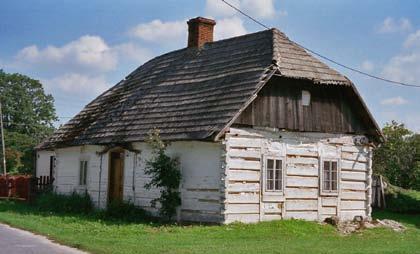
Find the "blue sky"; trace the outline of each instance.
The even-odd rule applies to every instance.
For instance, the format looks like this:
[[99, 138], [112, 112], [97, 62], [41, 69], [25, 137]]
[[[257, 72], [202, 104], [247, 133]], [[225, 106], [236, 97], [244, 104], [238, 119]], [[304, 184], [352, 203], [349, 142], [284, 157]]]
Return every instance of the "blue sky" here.
[[[84, 105], [103, 91], [116, 83], [144, 62], [157, 55], [186, 46], [186, 19], [197, 16], [213, 17], [217, 22], [215, 36], [219, 39], [257, 31], [262, 28], [222, 4], [220, 0], [167, 0], [157, 1], [149, 0], [137, 1], [122, 0], [118, 1], [98, 0], [83, 1], [73, 0], [2, 0], [0, 11], [0, 68], [8, 72], [20, 72], [42, 81], [48, 93], [53, 94], [61, 124], [82, 109]], [[302, 0], [229, 0], [234, 4], [271, 27], [275, 27], [283, 31], [293, 40], [338, 61], [370, 73], [399, 81], [420, 85], [420, 0], [383, 0], [379, 1], [329, 0], [318, 1]], [[420, 132], [420, 89], [394, 86], [356, 74], [327, 63], [347, 76], [354, 82], [380, 125], [395, 119], [406, 123], [409, 128]]]

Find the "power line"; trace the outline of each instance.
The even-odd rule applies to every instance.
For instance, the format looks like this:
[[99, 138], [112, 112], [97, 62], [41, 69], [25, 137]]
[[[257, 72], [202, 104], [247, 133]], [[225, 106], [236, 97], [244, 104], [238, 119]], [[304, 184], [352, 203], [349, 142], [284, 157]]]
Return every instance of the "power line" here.
[[253, 21], [263, 27], [267, 29], [268, 30], [271, 28], [267, 26], [261, 22], [244, 12], [237, 7], [228, 2], [224, 0], [220, 0], [232, 8], [240, 13]]
[[[297, 45], [312, 53], [317, 56], [344, 68], [365, 76], [386, 82], [390, 84], [399, 85], [403, 86], [410, 87], [420, 88], [420, 85], [409, 84], [407, 83], [392, 80], [384, 78], [379, 76], [373, 75], [355, 68], [348, 66], [330, 58], [321, 54], [302, 45], [298, 43], [294, 42]], [[243, 15], [266, 29], [270, 29], [269, 27], [241, 10], [237, 7], [230, 3], [225, 0], [220, 0], [224, 3]]]

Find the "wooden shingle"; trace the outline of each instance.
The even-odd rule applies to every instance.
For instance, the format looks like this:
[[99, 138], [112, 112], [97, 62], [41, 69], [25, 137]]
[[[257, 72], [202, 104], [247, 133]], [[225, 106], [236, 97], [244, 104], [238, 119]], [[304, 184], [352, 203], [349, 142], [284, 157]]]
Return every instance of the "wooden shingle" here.
[[274, 73], [291, 78], [310, 80], [318, 84], [329, 84], [351, 86], [351, 81], [318, 60], [290, 40], [276, 28], [255, 33], [209, 43], [200, 48], [185, 48], [156, 57], [138, 68], [117, 84], [91, 102], [78, 114], [66, 124], [58, 129], [48, 140], [38, 146], [39, 149], [88, 144], [100, 144], [143, 141], [152, 128], [160, 129], [162, 138], [166, 140], [211, 140], [225, 128], [232, 119], [268, 80]]

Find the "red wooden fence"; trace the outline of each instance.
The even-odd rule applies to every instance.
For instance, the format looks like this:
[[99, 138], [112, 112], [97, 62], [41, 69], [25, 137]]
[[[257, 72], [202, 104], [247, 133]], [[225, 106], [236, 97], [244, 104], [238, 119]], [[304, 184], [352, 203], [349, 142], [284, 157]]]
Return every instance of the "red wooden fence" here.
[[27, 200], [31, 199], [37, 192], [45, 190], [52, 185], [53, 181], [49, 176], [34, 177], [26, 175], [10, 176], [5, 176], [1, 175], [0, 178], [0, 197], [5, 198], [15, 198]]

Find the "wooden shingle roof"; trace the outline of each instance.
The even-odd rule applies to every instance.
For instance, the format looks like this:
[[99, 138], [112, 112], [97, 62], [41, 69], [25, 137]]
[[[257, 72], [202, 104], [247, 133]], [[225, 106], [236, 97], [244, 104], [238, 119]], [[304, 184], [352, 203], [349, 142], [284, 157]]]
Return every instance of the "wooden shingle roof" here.
[[39, 149], [87, 144], [97, 144], [118, 143], [144, 140], [151, 129], [158, 128], [164, 140], [211, 140], [233, 121], [234, 117], [256, 94], [274, 73], [287, 77], [311, 80], [315, 83], [351, 86], [351, 82], [345, 77], [313, 57], [300, 47], [291, 41], [276, 28], [264, 31], [205, 44], [202, 48], [185, 48], [156, 57], [138, 68], [123, 80], [88, 104], [84, 109], [66, 124], [58, 129], [49, 139], [40, 145]]

